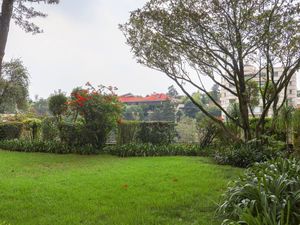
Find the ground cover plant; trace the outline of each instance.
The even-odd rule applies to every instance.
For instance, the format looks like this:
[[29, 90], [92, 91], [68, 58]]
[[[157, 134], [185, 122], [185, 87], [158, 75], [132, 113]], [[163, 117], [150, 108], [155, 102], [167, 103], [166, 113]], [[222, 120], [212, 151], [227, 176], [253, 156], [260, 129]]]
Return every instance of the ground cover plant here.
[[214, 212], [220, 196], [226, 188], [228, 182], [236, 177], [241, 173], [240, 169], [224, 166], [214, 165], [208, 158], [192, 157], [118, 158], [119, 157], [101, 155], [95, 156], [63, 155], [32, 153], [27, 153], [0, 151], [0, 190], [1, 195], [0, 208], [0, 221], [15, 225], [64, 225], [68, 224], [135, 225], [170, 224], [175, 225], [206, 224], [217, 225], [221, 222], [214, 219]]
[[245, 174], [232, 184], [232, 185], [226, 192], [224, 201], [219, 207], [218, 212], [226, 218], [223, 223], [224, 224], [239, 225], [237, 224], [262, 225], [300, 225], [300, 161], [295, 159], [287, 159], [279, 158], [279, 159], [255, 165], [254, 167], [247, 170]]
[[116, 155], [122, 157], [134, 157], [139, 156], [137, 157], [158, 156], [212, 156], [214, 153], [213, 149], [209, 148], [202, 148], [197, 144], [178, 144], [180, 143], [165, 145], [156, 145], [149, 143], [130, 143], [132, 144], [116, 145], [109, 145], [104, 148], [104, 152], [112, 155]]

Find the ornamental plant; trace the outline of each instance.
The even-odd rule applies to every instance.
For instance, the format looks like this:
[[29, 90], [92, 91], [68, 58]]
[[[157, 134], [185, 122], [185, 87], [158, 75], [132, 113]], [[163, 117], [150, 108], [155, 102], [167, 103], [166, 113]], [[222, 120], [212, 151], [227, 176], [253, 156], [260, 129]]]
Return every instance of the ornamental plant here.
[[227, 219], [221, 224], [226, 225], [300, 225], [300, 161], [292, 158], [290, 159], [279, 158], [277, 159], [259, 164], [255, 164], [252, 168], [246, 170], [245, 174], [231, 184], [224, 196], [224, 201], [219, 207], [217, 212]]
[[96, 147], [102, 147], [106, 142], [108, 135], [112, 129], [116, 127], [117, 123], [120, 119], [121, 114], [123, 106], [118, 100], [117, 96], [114, 92], [117, 88], [109, 86], [108, 87], [101, 85], [96, 88], [89, 83], [87, 83], [85, 88], [75, 88], [71, 94], [71, 99], [67, 103], [70, 109], [73, 114], [74, 122], [77, 122], [80, 117], [83, 124], [81, 132], [88, 134], [88, 143]]

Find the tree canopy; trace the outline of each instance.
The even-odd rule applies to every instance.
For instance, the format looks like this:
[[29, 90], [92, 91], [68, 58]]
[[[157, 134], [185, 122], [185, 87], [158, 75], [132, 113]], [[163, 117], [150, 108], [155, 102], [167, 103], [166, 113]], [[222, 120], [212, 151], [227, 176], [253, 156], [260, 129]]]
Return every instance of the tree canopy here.
[[[198, 103], [188, 91], [191, 86], [206, 94], [211, 101], [229, 118], [239, 127], [243, 130], [245, 140], [251, 139], [249, 120], [249, 108], [251, 101], [247, 93], [247, 81], [258, 77], [265, 82], [259, 82], [260, 96], [262, 100], [262, 113], [256, 128], [258, 136], [263, 131], [264, 121], [270, 109], [277, 104], [278, 95], [287, 88], [288, 83], [300, 66], [300, 51], [299, 0], [235, 0], [231, 1], [215, 0], [183, 0], [179, 1], [167, 0], [150, 0], [143, 8], [132, 11], [128, 22], [120, 26], [138, 62], [151, 68], [161, 71], [171, 78], [190, 99], [204, 114], [224, 128], [231, 137], [236, 138], [226, 127], [223, 122], [209, 113], [202, 105]], [[206, 88], [203, 81], [204, 76], [210, 78], [213, 82], [233, 95], [238, 99], [241, 120], [235, 120], [221, 104], [215, 100]], [[255, 66], [259, 69], [250, 77], [246, 76], [245, 67], [248, 63]], [[279, 79], [275, 79], [274, 69], [276, 65], [282, 66], [283, 71]], [[269, 98], [266, 97], [269, 84], [274, 90]], [[221, 82], [222, 78], [230, 85], [228, 86]]]
[[3, 68], [2, 73], [0, 77], [0, 112], [5, 113], [3, 112], [13, 113], [19, 110], [27, 108], [28, 93], [29, 79], [29, 75], [27, 69], [23, 65], [22, 61], [19, 59], [15, 59], [3, 64]]

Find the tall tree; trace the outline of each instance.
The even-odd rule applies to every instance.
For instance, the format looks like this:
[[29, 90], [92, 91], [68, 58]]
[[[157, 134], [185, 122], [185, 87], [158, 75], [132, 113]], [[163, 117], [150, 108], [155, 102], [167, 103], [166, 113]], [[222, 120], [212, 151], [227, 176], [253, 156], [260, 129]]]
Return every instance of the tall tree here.
[[0, 14], [0, 74], [1, 74], [3, 58], [4, 58], [6, 45], [8, 37], [9, 30], [11, 19], [15, 20], [15, 23], [27, 32], [35, 34], [43, 31], [36, 25], [29, 20], [36, 17], [47, 17], [44, 13], [37, 11], [31, 6], [28, 4], [35, 3], [43, 3], [50, 4], [59, 3], [59, 0], [0, 0], [1, 9]]
[[14, 59], [7, 63], [3, 63], [2, 77], [0, 75], [0, 112], [5, 113], [3, 112], [13, 113], [20, 109], [25, 109], [27, 105], [28, 96], [29, 76], [27, 70], [23, 65], [22, 61], [18, 59]]
[[[239, 127], [243, 130], [243, 141], [251, 139], [249, 120], [249, 99], [247, 93], [247, 81], [256, 78], [260, 78], [261, 98], [263, 102], [262, 113], [257, 124], [256, 135], [259, 137], [263, 131], [264, 122], [270, 108], [276, 103], [279, 93], [285, 90], [290, 80], [300, 66], [300, 28], [299, 23], [300, 13], [298, 0], [234, 0], [230, 1], [218, 0], [150, 0], [144, 7], [132, 12], [128, 23], [120, 26], [139, 63], [163, 72], [177, 84], [180, 88], [203, 113], [218, 124], [233, 138], [237, 139], [235, 135], [227, 129], [224, 123], [213, 116], [200, 104], [193, 97], [189, 92], [191, 86], [206, 94], [217, 107]], [[241, 117], [240, 121], [234, 120], [223, 106], [214, 99], [204, 85], [203, 76], [210, 78], [213, 82], [226, 90], [237, 98], [239, 110]], [[246, 77], [245, 68], [247, 64], [254, 64], [259, 69], [250, 77]], [[283, 71], [278, 80], [274, 71], [274, 65], [282, 65]], [[274, 90], [269, 98], [266, 97], [268, 88], [261, 88], [272, 84]], [[225, 85], [220, 80], [226, 81], [229, 85]]]

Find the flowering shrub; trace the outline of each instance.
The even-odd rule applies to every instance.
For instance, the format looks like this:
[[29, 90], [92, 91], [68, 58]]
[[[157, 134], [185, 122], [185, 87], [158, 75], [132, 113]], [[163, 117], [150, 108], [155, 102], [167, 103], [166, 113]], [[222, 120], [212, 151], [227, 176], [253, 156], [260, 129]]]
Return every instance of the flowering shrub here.
[[119, 120], [122, 110], [122, 106], [114, 92], [117, 88], [111, 87], [100, 86], [96, 89], [89, 83], [87, 83], [87, 89], [78, 88], [74, 89], [71, 95], [71, 100], [67, 102], [67, 106], [68, 105], [73, 115], [74, 121], [75, 123], [78, 119], [78, 117], [82, 118], [83, 125], [85, 130], [89, 135], [89, 143], [96, 147], [102, 147], [105, 143], [109, 133], [117, 124]]

